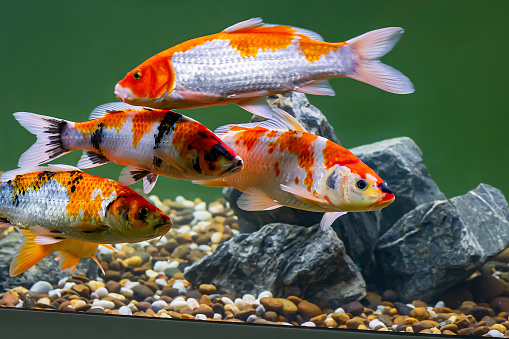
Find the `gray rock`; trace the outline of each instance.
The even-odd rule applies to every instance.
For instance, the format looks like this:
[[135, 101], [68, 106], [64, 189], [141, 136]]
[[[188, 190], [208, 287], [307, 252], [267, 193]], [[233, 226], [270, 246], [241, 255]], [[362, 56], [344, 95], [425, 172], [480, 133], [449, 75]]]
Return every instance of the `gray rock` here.
[[218, 246], [212, 254], [204, 257], [189, 267], [184, 275], [186, 279], [196, 286], [203, 283], [213, 284], [224, 293], [238, 295], [249, 293], [255, 295], [266, 290], [272, 291], [275, 296], [282, 297], [293, 295], [312, 301], [329, 300], [336, 306], [362, 298], [365, 294], [365, 284], [356, 266], [346, 254], [344, 246], [335, 233], [331, 230], [324, 232], [316, 225], [312, 227], [302, 227], [278, 223], [267, 225], [253, 234], [241, 234]]
[[[26, 288], [31, 288], [37, 281], [46, 281], [53, 284], [57, 284], [60, 279], [72, 275], [68, 272], [64, 272], [60, 270], [59, 263], [55, 260], [56, 254], [54, 253], [43, 259], [34, 266], [23, 273], [13, 277], [9, 276], [9, 268], [12, 260], [22, 241], [22, 235], [19, 233], [9, 233], [8, 236], [0, 241], [0, 292], [9, 290], [18, 286], [22, 286]], [[89, 279], [93, 280], [97, 278], [98, 265], [90, 258], [80, 260], [74, 274], [84, 273]]]
[[45, 281], [37, 281], [30, 289], [30, 291], [35, 292], [41, 294], [47, 294], [50, 292], [49, 291], [53, 290], [53, 287], [49, 282]]
[[423, 162], [422, 153], [416, 144], [409, 137], [398, 137], [354, 148], [350, 150], [370, 167], [385, 181], [396, 196], [395, 202], [383, 209], [378, 211], [357, 213], [349, 213], [341, 217], [333, 224], [333, 228], [344, 242], [349, 255], [364, 268], [371, 262], [374, 250], [379, 237], [385, 233], [398, 220], [406, 213], [412, 210], [418, 205], [436, 200], [446, 199], [430, 176]]
[[375, 253], [379, 265], [383, 270], [387, 281], [403, 300], [408, 301], [418, 299], [429, 301], [454, 285], [462, 281], [479, 268], [488, 258], [497, 254], [509, 246], [509, 207], [501, 191], [486, 184], [482, 184], [464, 195], [448, 200], [441, 200], [423, 204], [406, 214], [380, 239]]

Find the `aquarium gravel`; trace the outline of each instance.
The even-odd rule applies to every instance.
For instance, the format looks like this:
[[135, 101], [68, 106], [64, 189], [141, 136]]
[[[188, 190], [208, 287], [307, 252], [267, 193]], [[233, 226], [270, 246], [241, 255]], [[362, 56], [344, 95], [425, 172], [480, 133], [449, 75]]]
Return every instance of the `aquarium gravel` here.
[[[281, 298], [270, 291], [264, 291], [256, 295], [234, 295], [221, 293], [221, 287], [210, 284], [193, 285], [184, 278], [186, 267], [213, 251], [217, 246], [238, 234], [237, 218], [223, 198], [208, 204], [198, 199], [191, 201], [181, 197], [162, 201], [156, 196], [151, 196], [150, 200], [173, 218], [174, 226], [165, 236], [144, 243], [116, 245], [118, 252], [101, 249], [98, 256], [106, 272], [93, 281], [82, 274], [71, 275], [59, 281], [38, 281], [28, 289], [20, 286], [0, 294], [2, 307], [11, 307], [52, 311], [185, 319], [192, 321], [214, 321], [316, 327], [326, 327], [332, 329], [346, 329], [456, 335], [480, 335], [496, 337], [509, 337], [509, 288], [506, 281], [506, 273], [498, 270], [507, 259], [507, 252], [502, 253], [499, 257], [500, 262], [489, 262], [462, 287], [457, 288], [440, 301], [430, 305], [418, 299], [410, 303], [398, 302], [398, 297], [393, 290], [367, 292], [366, 298], [341, 305], [333, 305], [326, 299], [314, 303], [295, 296]], [[17, 230], [9, 228], [1, 234], [0, 239]], [[473, 299], [486, 301], [475, 303]]]

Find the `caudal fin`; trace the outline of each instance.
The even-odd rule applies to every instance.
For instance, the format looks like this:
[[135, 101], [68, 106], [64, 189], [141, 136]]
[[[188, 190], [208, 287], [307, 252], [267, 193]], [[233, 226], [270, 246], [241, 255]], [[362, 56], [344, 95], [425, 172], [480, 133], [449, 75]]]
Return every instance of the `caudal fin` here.
[[34, 240], [37, 235], [26, 230], [21, 230], [24, 237], [23, 241], [10, 266], [9, 272], [10, 276], [14, 276], [20, 274], [24, 272], [28, 269], [36, 264], [45, 257], [51, 253], [51, 250], [46, 246], [37, 244]]
[[389, 27], [368, 32], [364, 34], [349, 40], [345, 42], [352, 47], [360, 57], [360, 61], [354, 73], [349, 77], [369, 84], [391, 93], [402, 94], [406, 94], [414, 92], [414, 87], [410, 80], [399, 71], [387, 65], [382, 63], [379, 59], [391, 50], [399, 40], [404, 31], [401, 27]]
[[60, 156], [69, 152], [69, 151], [62, 146], [61, 132], [68, 123], [66, 120], [59, 119], [27, 112], [17, 112], [13, 114], [16, 120], [31, 133], [37, 136], [37, 141], [26, 151], [22, 154], [18, 162], [18, 167], [25, 167], [38, 165], [50, 161], [59, 157]]

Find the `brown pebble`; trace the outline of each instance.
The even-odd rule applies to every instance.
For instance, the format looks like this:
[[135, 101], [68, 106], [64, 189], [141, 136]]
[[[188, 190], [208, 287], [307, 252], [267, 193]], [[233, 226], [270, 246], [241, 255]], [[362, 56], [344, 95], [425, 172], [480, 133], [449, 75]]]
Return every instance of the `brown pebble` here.
[[430, 315], [426, 308], [424, 307], [416, 307], [415, 309], [411, 310], [410, 315], [410, 316], [419, 320], [420, 321], [427, 319], [429, 319]]
[[241, 320], [246, 321], [248, 317], [256, 313], [254, 309], [252, 308], [248, 308], [250, 309], [247, 309], [240, 311], [235, 314], [235, 318]]
[[298, 310], [297, 305], [296, 305], [291, 301], [287, 299], [281, 298], [279, 298], [277, 299], [283, 303], [282, 313], [286, 315], [293, 314], [297, 312]]
[[260, 303], [262, 304], [266, 311], [273, 311], [277, 312], [282, 310], [284, 305], [282, 301], [276, 298], [268, 297], [264, 297], [260, 299]]
[[457, 335], [456, 333], [449, 330], [445, 330], [441, 332], [443, 333], [441, 334], [446, 335]]
[[397, 317], [393, 319], [393, 323], [396, 325], [401, 325], [405, 324], [406, 320], [406, 318], [409, 316], [404, 316], [401, 315], [397, 316]]
[[[204, 307], [198, 307], [194, 309], [193, 309], [191, 314], [195, 316], [198, 314], [203, 314], [208, 318], [213, 318], [214, 314], [214, 311], [210, 308]], [[247, 320], [247, 317], [246, 318]]]
[[[465, 317], [464, 316], [459, 318], [458, 318], [456, 322], [454, 323], [459, 327], [457, 328], [462, 329], [468, 327], [470, 325], [470, 321]], [[459, 330], [458, 333], [459, 335]]]
[[344, 313], [332, 313], [331, 317], [340, 325], [345, 325], [346, 323], [350, 318], [350, 317], [348, 314]]
[[355, 317], [346, 321], [346, 327], [350, 329], [358, 329], [359, 325], [363, 324], [364, 326], [364, 321], [362, 318], [358, 317]]
[[405, 324], [408, 325], [412, 325], [414, 323], [418, 322], [418, 319], [411, 317], [407, 317], [405, 320]]
[[414, 332], [414, 333], [418, 333], [422, 331], [423, 330], [427, 329], [431, 329], [433, 326], [427, 323], [423, 322], [413, 322], [415, 323], [411, 324], [412, 328]]
[[481, 326], [473, 330], [473, 335], [480, 336], [481, 336], [489, 332], [490, 328], [486, 326]]
[[82, 284], [76, 284], [71, 287], [71, 289], [75, 291], [82, 297], [89, 297], [90, 293], [90, 290], [86, 285]]
[[5, 293], [3, 297], [2, 298], [2, 305], [6, 305], [10, 303], [16, 305], [19, 303], [19, 297], [12, 293]]
[[323, 323], [327, 317], [327, 315], [326, 314], [322, 314], [320, 315], [312, 318], [309, 320], [317, 325], [319, 325]]
[[307, 301], [302, 301], [297, 305], [299, 313], [304, 317], [304, 319], [308, 320], [321, 314], [321, 309], [316, 305]]
[[210, 306], [214, 305], [213, 304], [210, 298], [207, 294], [203, 294], [200, 299], [199, 302], [199, 304], [205, 304]]
[[209, 295], [217, 292], [217, 287], [211, 284], [201, 284], [198, 289], [200, 293]]
[[420, 300], [416, 300], [411, 303], [415, 308], [422, 307], [427, 308], [427, 306], [428, 306], [426, 302]]
[[292, 302], [296, 305], [298, 306], [299, 303], [302, 302], [302, 299], [298, 297], [294, 296], [290, 296], [286, 298], [288, 300]]

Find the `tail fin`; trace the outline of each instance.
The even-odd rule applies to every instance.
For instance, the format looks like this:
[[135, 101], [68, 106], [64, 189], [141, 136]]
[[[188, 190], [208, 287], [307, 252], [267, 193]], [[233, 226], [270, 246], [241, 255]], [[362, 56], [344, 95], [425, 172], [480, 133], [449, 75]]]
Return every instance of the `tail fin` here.
[[399, 40], [404, 31], [401, 27], [389, 27], [368, 32], [364, 34], [349, 40], [345, 42], [354, 49], [360, 57], [360, 63], [354, 74], [349, 77], [369, 84], [391, 93], [402, 94], [406, 94], [414, 92], [414, 88], [412, 83], [407, 77], [397, 70], [379, 61], [380, 58], [390, 51]]
[[10, 270], [9, 272], [10, 276], [14, 276], [22, 273], [39, 262], [41, 260], [52, 252], [48, 246], [40, 245], [36, 244], [34, 240], [37, 235], [26, 230], [21, 230], [24, 237], [23, 241], [10, 266]]
[[69, 152], [69, 151], [62, 146], [61, 132], [68, 123], [66, 120], [24, 112], [17, 112], [13, 114], [16, 120], [31, 133], [37, 136], [37, 141], [26, 151], [22, 154], [18, 162], [18, 167], [25, 167], [38, 165], [52, 160], [60, 156]]

